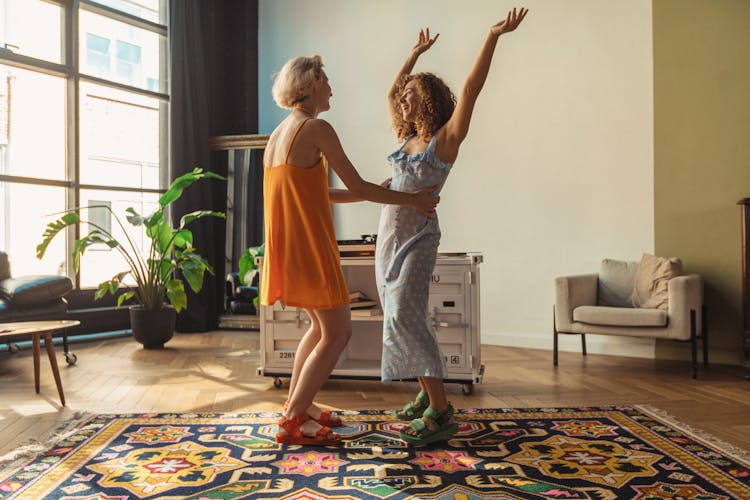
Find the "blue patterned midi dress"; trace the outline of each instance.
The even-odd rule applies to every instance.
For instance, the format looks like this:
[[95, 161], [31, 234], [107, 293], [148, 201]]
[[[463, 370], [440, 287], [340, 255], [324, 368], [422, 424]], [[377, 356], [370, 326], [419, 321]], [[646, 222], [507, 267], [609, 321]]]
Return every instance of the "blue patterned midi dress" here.
[[[436, 259], [441, 233], [437, 217], [428, 219], [410, 206], [383, 205], [378, 230], [375, 268], [378, 291], [384, 315], [381, 367], [381, 378], [383, 382], [424, 377], [445, 378], [447, 370], [428, 313], [429, 286]], [[434, 135], [425, 151], [420, 153], [406, 154], [402, 150], [408, 139], [393, 153], [386, 158], [392, 167], [391, 190], [406, 192], [413, 192], [436, 186], [442, 188], [453, 164], [443, 162], [435, 155], [436, 139]]]

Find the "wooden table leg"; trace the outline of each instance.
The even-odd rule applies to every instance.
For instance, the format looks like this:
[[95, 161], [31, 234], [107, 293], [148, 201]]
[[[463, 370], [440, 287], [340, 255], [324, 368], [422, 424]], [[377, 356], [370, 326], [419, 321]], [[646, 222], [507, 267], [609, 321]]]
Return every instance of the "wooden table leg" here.
[[34, 369], [35, 385], [35, 390], [38, 395], [40, 391], [40, 333], [32, 333], [33, 360]]
[[52, 332], [45, 332], [44, 335], [45, 344], [58, 392], [62, 406], [65, 406], [65, 400], [58, 365], [56, 359], [56, 355], [52, 338]]

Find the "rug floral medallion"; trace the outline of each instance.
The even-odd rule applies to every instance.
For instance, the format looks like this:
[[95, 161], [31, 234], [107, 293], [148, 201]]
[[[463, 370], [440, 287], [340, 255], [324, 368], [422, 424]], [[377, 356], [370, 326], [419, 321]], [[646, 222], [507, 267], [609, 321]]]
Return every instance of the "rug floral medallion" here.
[[277, 413], [171, 414], [126, 414], [89, 416], [68, 429], [49, 449], [31, 457], [6, 460], [0, 473], [0, 499], [126, 500], [135, 498], [172, 499], [288, 499], [292, 500], [353, 499], [646, 499], [750, 499], [750, 465], [747, 453], [682, 426], [656, 410], [635, 406], [606, 407], [487, 409], [458, 411], [459, 433], [449, 441], [422, 447], [409, 447], [397, 437], [404, 424], [385, 411], [344, 411], [345, 426], [336, 430], [346, 438], [336, 447], [280, 446], [275, 441]]

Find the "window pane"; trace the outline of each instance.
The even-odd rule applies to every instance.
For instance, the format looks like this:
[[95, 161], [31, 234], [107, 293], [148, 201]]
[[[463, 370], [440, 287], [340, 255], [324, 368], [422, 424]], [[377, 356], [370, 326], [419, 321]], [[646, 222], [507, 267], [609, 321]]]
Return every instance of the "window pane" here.
[[166, 65], [166, 38], [155, 33], [142, 29], [86, 11], [80, 11], [80, 61], [82, 73], [152, 91], [167, 93]]
[[89, 33], [86, 33], [86, 44], [87, 48], [85, 65], [93, 76], [102, 77], [109, 75], [111, 70], [111, 66], [110, 62], [111, 58], [111, 41], [106, 38]]
[[165, 24], [165, 20], [160, 18], [160, 6], [161, 0], [92, 0], [95, 2], [134, 16], [156, 23]]
[[64, 79], [2, 65], [0, 65], [0, 173], [4, 174], [38, 178], [61, 180], [65, 179], [66, 124], [65, 117], [65, 93], [66, 85]]
[[11, 261], [12, 276], [48, 274], [65, 275], [65, 234], [58, 234], [48, 248], [42, 261], [36, 258], [36, 247], [41, 241], [46, 225], [60, 217], [65, 205], [65, 188], [60, 188], [34, 185], [0, 182], [0, 235], [0, 248], [7, 253]]
[[0, 49], [5, 48], [19, 54], [58, 63], [62, 63], [62, 45], [61, 41], [62, 13], [62, 8], [55, 4], [39, 0], [0, 0]]
[[[92, 222], [102, 227], [111, 227], [111, 234], [133, 255], [128, 238], [133, 242], [139, 254], [146, 258], [149, 250], [150, 240], [145, 235], [142, 226], [134, 227], [125, 218], [127, 208], [132, 207], [141, 215], [149, 215], [157, 209], [159, 194], [153, 194], [91, 190], [81, 190], [81, 206], [99, 206], [90, 213], [87, 209], [82, 215], [82, 221], [81, 234], [86, 235]], [[88, 248], [81, 260], [81, 288], [95, 288], [100, 282], [110, 279], [118, 273], [130, 269], [119, 251], [103, 246]], [[132, 277], [128, 277], [125, 283], [134, 284]], [[104, 205], [111, 207], [111, 212], [102, 206]]]
[[159, 189], [159, 138], [160, 104], [158, 100], [94, 84], [90, 84], [81, 82], [80, 143], [80, 174], [82, 184], [106, 185], [155, 189]]

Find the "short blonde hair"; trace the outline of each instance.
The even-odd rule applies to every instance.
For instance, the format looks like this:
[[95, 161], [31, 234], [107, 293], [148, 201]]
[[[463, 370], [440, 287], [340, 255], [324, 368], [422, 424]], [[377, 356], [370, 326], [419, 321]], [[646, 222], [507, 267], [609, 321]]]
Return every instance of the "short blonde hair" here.
[[310, 94], [311, 88], [315, 82], [320, 80], [324, 76], [322, 59], [318, 54], [310, 57], [303, 56], [294, 58], [290, 60], [284, 65], [275, 78], [272, 89], [272, 95], [274, 100], [278, 106], [288, 109], [307, 98]]

